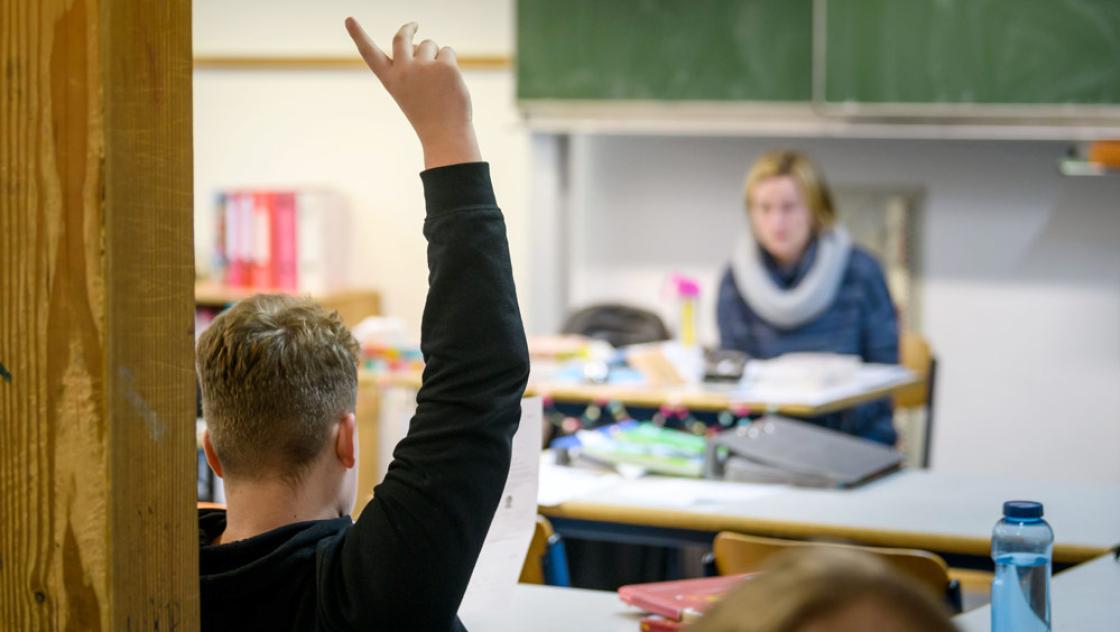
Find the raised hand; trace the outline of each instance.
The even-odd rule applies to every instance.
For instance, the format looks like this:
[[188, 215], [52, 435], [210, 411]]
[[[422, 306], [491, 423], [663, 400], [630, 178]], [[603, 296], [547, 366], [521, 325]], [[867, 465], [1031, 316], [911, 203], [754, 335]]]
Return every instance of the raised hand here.
[[482, 160], [473, 128], [470, 96], [462, 77], [454, 51], [448, 47], [439, 48], [431, 39], [414, 46], [413, 39], [418, 26], [414, 22], [402, 26], [393, 39], [393, 57], [389, 57], [375, 44], [354, 18], [347, 18], [345, 25], [363, 59], [398, 105], [414, 129], [423, 147], [426, 168]]

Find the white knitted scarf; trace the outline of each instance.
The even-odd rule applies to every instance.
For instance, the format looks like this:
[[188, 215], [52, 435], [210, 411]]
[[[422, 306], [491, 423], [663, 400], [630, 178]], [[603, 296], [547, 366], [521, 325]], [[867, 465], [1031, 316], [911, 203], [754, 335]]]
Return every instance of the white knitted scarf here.
[[731, 262], [731, 267], [739, 293], [755, 313], [776, 327], [783, 329], [793, 329], [805, 324], [824, 312], [834, 301], [843, 277], [851, 250], [851, 238], [843, 226], [838, 225], [818, 235], [816, 256], [808, 273], [795, 287], [787, 290], [778, 286], [767, 271], [761, 248], [751, 233], [747, 227], [736, 245]]

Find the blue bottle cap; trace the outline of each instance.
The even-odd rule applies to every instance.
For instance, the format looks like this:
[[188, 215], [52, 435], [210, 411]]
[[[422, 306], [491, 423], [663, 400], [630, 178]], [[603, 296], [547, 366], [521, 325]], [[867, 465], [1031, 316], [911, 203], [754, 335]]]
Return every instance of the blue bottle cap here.
[[1043, 517], [1043, 506], [1041, 503], [1032, 501], [1008, 501], [1003, 504], [1003, 512], [1005, 517], [1015, 518], [1036, 519]]

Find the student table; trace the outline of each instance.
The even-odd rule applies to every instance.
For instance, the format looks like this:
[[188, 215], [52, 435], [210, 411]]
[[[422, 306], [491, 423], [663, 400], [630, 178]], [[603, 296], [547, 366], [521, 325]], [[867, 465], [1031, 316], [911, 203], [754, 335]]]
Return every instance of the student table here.
[[461, 611], [460, 616], [467, 629], [473, 632], [507, 632], [517, 630], [532, 630], [536, 632], [635, 632], [639, 630], [640, 613], [626, 605], [612, 592], [518, 584], [504, 608], [481, 612]]
[[[467, 627], [474, 632], [518, 630], [536, 630], [542, 632], [567, 632], [574, 629], [583, 632], [636, 632], [640, 617], [636, 610], [622, 603], [614, 592], [527, 585], [517, 585], [504, 610], [478, 613], [466, 612], [459, 613]], [[1116, 630], [1120, 612], [1116, 599], [1120, 592], [1120, 564], [1110, 553], [1055, 575], [1052, 585], [1052, 621], [1054, 630], [1074, 630], [1087, 632]], [[986, 606], [955, 617], [954, 621], [963, 632], [984, 632], [990, 629], [990, 609]]]
[[952, 566], [990, 568], [990, 533], [1005, 500], [1022, 498], [1042, 501], [1056, 536], [1054, 559], [1058, 565], [1075, 564], [1100, 555], [1120, 540], [1120, 485], [1027, 481], [906, 469], [851, 490], [819, 489], [655, 477], [627, 480], [611, 475], [607, 478], [550, 464], [546, 458], [541, 470], [541, 513], [549, 517], [555, 529], [566, 537], [660, 545], [709, 544], [715, 533], [725, 530], [781, 538], [841, 539], [876, 546], [918, 548], [942, 553]]
[[[1116, 601], [1120, 593], [1120, 564], [1112, 554], [1108, 554], [1055, 575], [1052, 580], [1051, 595], [1052, 629], [1059, 631], [1100, 632], [1120, 630], [1120, 604]], [[987, 632], [990, 628], [990, 607], [985, 606], [956, 617], [955, 622], [963, 632]]]
[[625, 386], [558, 383], [544, 382], [530, 385], [526, 395], [542, 395], [559, 402], [573, 403], [601, 401], [618, 401], [628, 406], [647, 408], [658, 408], [662, 406], [681, 406], [696, 411], [717, 412], [743, 406], [751, 411], [766, 412], [803, 417], [813, 417], [849, 408], [859, 404], [891, 396], [898, 391], [916, 383], [912, 374], [899, 372], [893, 379], [856, 385], [806, 398], [791, 398], [775, 399], [746, 392], [738, 392], [730, 388], [707, 385], [696, 385], [680, 387]]
[[[818, 416], [889, 396], [920, 381], [913, 373], [899, 366], [863, 365], [850, 382], [818, 391], [796, 393], [758, 392], [744, 391], [729, 385], [697, 384], [672, 387], [663, 386], [594, 384], [531, 379], [525, 396], [543, 395], [559, 402], [572, 403], [603, 401], [618, 401], [628, 406], [647, 408], [666, 406], [682, 406], [695, 411], [719, 411], [743, 407], [755, 412], [765, 412], [804, 417]], [[382, 386], [418, 389], [421, 383], [421, 373], [409, 371], [382, 375], [363, 374], [363, 382], [376, 382]]]

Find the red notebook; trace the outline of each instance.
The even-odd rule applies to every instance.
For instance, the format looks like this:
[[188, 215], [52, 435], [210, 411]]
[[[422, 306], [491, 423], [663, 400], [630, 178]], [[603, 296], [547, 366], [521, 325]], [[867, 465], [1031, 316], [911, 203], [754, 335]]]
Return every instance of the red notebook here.
[[618, 588], [619, 597], [625, 602], [652, 614], [658, 615], [677, 622], [696, 618], [714, 603], [738, 584], [755, 574], [742, 574], [725, 576], [628, 585]]

